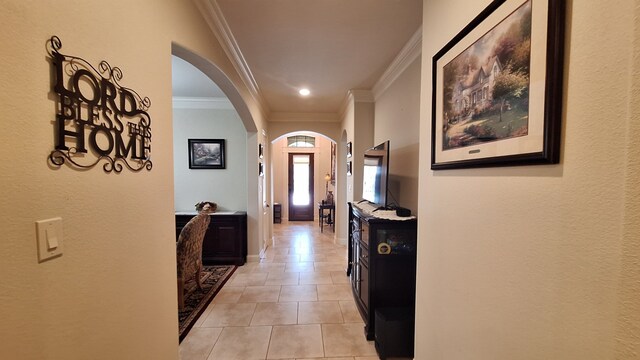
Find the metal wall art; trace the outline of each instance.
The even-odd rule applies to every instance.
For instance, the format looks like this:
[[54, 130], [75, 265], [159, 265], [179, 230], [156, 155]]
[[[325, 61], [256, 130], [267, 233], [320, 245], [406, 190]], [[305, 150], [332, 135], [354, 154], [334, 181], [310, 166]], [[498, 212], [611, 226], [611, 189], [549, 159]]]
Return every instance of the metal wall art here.
[[55, 149], [49, 154], [49, 160], [52, 165], [60, 167], [65, 163], [76, 169], [90, 169], [104, 161], [103, 171], [120, 173], [125, 166], [131, 170], [137, 172], [143, 169], [151, 170], [152, 164], [150, 159], [151, 145], [151, 119], [148, 111], [152, 101], [147, 97], [143, 98], [133, 90], [122, 86], [119, 82], [123, 76], [122, 71], [117, 67], [113, 67], [105, 61], [100, 62], [97, 69], [84, 59], [60, 53], [62, 42], [56, 35], [48, 41], [47, 51], [50, 55], [54, 71], [53, 91], [57, 94], [57, 111], [55, 123]]

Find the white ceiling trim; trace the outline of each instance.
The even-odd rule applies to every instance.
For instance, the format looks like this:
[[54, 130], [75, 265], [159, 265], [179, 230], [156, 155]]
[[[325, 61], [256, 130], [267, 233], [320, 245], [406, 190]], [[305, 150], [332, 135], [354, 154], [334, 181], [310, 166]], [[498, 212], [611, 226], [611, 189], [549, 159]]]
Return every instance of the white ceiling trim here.
[[406, 69], [421, 53], [422, 47], [422, 26], [420, 26], [416, 32], [412, 36], [373, 87], [372, 90], [374, 98], [377, 100], [380, 96]]
[[292, 122], [296, 121], [303, 122], [340, 122], [340, 118], [337, 113], [310, 113], [288, 112], [271, 112], [269, 119], [270, 122]]
[[374, 96], [370, 90], [359, 90], [353, 89], [349, 91], [350, 97], [352, 97], [354, 102], [375, 102]]
[[340, 108], [339, 114], [341, 119], [345, 118], [347, 112], [351, 104], [357, 102], [369, 102], [371, 103], [376, 102], [372, 92], [369, 90], [360, 90], [352, 89], [348, 91], [346, 96]]
[[379, 97], [406, 69], [421, 53], [422, 49], [422, 27], [421, 25], [401, 50], [373, 87], [372, 91], [364, 90], [349, 90], [346, 95], [340, 108], [339, 114], [344, 118], [349, 105], [352, 100], [358, 102], [375, 102]]
[[250, 93], [257, 102], [264, 117], [269, 113], [268, 107], [260, 91], [256, 81], [234, 37], [222, 12], [216, 0], [194, 0], [197, 6], [227, 55], [236, 70], [240, 75], [243, 81], [248, 88]]
[[173, 108], [182, 109], [206, 109], [229, 110], [236, 110], [228, 98], [216, 98], [210, 97], [206, 98], [186, 97], [173, 97]]

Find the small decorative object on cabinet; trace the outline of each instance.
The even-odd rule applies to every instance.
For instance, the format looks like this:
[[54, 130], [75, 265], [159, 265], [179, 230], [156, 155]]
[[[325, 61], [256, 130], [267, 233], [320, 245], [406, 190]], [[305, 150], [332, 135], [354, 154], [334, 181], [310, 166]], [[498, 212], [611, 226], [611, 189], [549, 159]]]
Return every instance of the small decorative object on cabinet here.
[[204, 211], [205, 212], [214, 213], [217, 209], [217, 204], [214, 202], [207, 201], [203, 201], [196, 204], [195, 205], [196, 211], [200, 212]]
[[376, 217], [375, 212], [367, 213], [356, 205], [349, 203], [351, 223], [349, 229], [349, 263], [348, 267], [353, 293], [357, 307], [365, 323], [364, 329], [367, 340], [374, 340], [376, 327], [375, 322], [375, 314], [377, 309], [390, 308], [395, 309], [400, 308], [410, 313], [415, 312], [416, 247], [417, 221], [415, 217], [402, 218], [389, 216], [391, 219]]
[[281, 223], [282, 221], [282, 215], [281, 204], [279, 203], [274, 203], [273, 206], [273, 223]]
[[[211, 220], [204, 238], [202, 251], [203, 263], [205, 265], [232, 264], [237, 265], [242, 265], [246, 262], [247, 252], [247, 214], [243, 211], [235, 211], [237, 212], [214, 213], [210, 213]], [[182, 229], [187, 223], [197, 213], [187, 212], [182, 213], [176, 213], [176, 240]]]

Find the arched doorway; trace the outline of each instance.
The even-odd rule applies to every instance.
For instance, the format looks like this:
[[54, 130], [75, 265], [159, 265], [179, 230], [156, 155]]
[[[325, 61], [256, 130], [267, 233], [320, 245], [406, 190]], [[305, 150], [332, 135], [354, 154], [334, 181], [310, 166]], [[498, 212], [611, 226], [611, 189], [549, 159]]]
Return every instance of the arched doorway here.
[[[244, 144], [246, 154], [243, 159], [238, 161], [239, 166], [244, 166], [246, 177], [243, 188], [239, 190], [246, 199], [248, 247], [248, 261], [257, 261], [259, 257], [261, 239], [264, 237], [262, 226], [262, 195], [257, 174], [258, 159], [255, 146], [258, 142], [257, 125], [252, 113], [240, 92], [226, 74], [212, 62], [176, 43], [172, 43], [172, 55], [176, 56], [191, 64], [217, 85], [224, 94], [236, 112], [239, 120], [246, 132]], [[183, 157], [186, 155], [176, 154]]]
[[[291, 210], [296, 204], [297, 199], [306, 200], [300, 202], [309, 204], [312, 209], [311, 218], [302, 218], [308, 220], [318, 220], [316, 208], [316, 203], [326, 200], [328, 196], [335, 196], [335, 187], [338, 181], [336, 177], [337, 161], [337, 145], [335, 141], [326, 135], [310, 131], [296, 131], [279, 136], [271, 142], [272, 186], [273, 202], [282, 204], [282, 218], [288, 220], [297, 220]], [[306, 179], [312, 182], [301, 187], [310, 190], [306, 193], [296, 193], [296, 186], [290, 182], [294, 176], [294, 166], [292, 160], [296, 157], [300, 158], [302, 162], [294, 165], [302, 168], [308, 167], [311, 176]]]

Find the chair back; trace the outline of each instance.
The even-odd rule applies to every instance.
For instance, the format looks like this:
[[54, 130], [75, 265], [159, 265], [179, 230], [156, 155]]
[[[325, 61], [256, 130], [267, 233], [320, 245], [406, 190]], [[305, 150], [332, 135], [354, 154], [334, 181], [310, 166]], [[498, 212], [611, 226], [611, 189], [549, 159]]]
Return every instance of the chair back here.
[[189, 221], [182, 230], [176, 243], [177, 263], [177, 274], [179, 278], [187, 279], [194, 275], [198, 269], [202, 266], [202, 248], [203, 240], [209, 225], [210, 219], [210, 215], [206, 213], [200, 213]]

